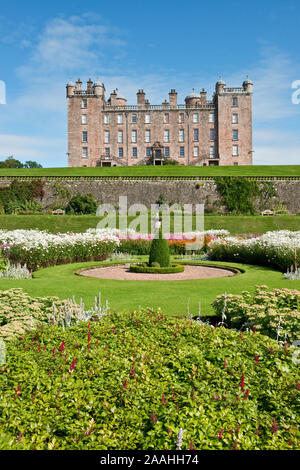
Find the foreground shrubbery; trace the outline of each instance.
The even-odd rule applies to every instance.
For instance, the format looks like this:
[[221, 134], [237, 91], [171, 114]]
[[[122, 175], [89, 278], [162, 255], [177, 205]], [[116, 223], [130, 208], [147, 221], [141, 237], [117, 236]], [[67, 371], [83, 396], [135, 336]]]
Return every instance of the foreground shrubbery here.
[[270, 232], [258, 237], [247, 239], [240, 237], [234, 237], [218, 238], [211, 243], [208, 250], [210, 258], [214, 260], [225, 261], [231, 261], [264, 266], [269, 266], [284, 272], [293, 265], [300, 265], [300, 231], [277, 231]]
[[84, 322], [65, 330], [56, 326], [47, 327], [43, 330], [37, 330], [9, 344], [7, 348], [7, 361], [0, 371], [0, 425], [2, 437], [2, 448], [43, 449], [175, 449], [179, 428], [183, 429], [182, 449], [299, 449], [299, 435], [296, 425], [297, 399], [300, 387], [297, 366], [293, 363], [290, 350], [278, 346], [276, 342], [257, 333], [240, 333], [184, 320], [171, 320], [158, 311], [143, 310], [137, 312], [106, 315], [100, 322]]
[[268, 291], [266, 286], [256, 286], [255, 293], [252, 297], [248, 291], [243, 291], [241, 295], [225, 294], [219, 295], [213, 305], [217, 315], [221, 315], [225, 313], [227, 326], [236, 328], [247, 327], [254, 328], [261, 333], [269, 336], [274, 339], [285, 340], [291, 342], [296, 341], [300, 336], [300, 291], [289, 289], [275, 289]]

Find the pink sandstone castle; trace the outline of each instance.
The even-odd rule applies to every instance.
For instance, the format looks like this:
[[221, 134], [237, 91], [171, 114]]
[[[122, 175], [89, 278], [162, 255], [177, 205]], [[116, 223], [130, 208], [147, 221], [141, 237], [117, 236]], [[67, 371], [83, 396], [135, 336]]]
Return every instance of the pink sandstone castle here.
[[104, 84], [97, 81], [88, 80], [86, 90], [82, 90], [82, 83], [79, 78], [75, 84], [71, 81], [67, 84], [68, 116], [68, 165], [72, 167], [151, 165], [161, 165], [167, 160], [174, 160], [184, 165], [252, 165], [252, 105], [253, 83], [247, 78], [239, 88], [227, 88], [225, 82], [221, 79], [217, 82], [212, 100], [208, 101], [204, 89], [199, 93], [193, 92], [185, 98], [185, 104], [177, 104], [177, 93], [173, 88], [169, 93], [169, 101], [165, 101], [160, 105], [151, 105], [146, 98], [144, 90], [137, 90], [137, 105], [127, 105], [127, 100], [114, 89], [106, 101]]

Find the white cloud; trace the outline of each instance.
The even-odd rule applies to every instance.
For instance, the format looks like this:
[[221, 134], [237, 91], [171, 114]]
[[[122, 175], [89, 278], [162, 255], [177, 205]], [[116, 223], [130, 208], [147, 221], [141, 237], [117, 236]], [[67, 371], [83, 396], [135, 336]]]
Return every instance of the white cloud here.
[[46, 163], [53, 165], [52, 161], [56, 159], [56, 163], [59, 159], [64, 163], [59, 166], [64, 166], [66, 156], [65, 143], [64, 139], [59, 139], [36, 137], [32, 137], [21, 135], [8, 135], [0, 134], [0, 144], [1, 154], [0, 156], [1, 160], [6, 158], [11, 155], [22, 161], [29, 160], [35, 160], [47, 167]]

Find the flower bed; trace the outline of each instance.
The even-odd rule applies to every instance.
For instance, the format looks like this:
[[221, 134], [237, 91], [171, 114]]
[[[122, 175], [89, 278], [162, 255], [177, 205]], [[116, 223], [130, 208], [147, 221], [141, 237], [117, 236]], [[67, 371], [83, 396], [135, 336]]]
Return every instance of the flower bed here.
[[99, 261], [104, 259], [119, 246], [119, 238], [112, 231], [103, 229], [93, 233], [88, 232], [76, 234], [70, 233], [54, 235], [44, 231], [30, 230], [0, 231], [0, 242], [4, 254], [9, 257], [10, 261], [16, 264], [20, 263], [22, 265], [26, 264], [29, 270], [36, 270], [37, 268], [66, 263], [88, 261]]
[[230, 261], [274, 267], [284, 272], [293, 265], [300, 265], [300, 231], [276, 231], [274, 232], [268, 232], [264, 235], [248, 239], [240, 237], [231, 237], [219, 238], [213, 241], [209, 246], [208, 251], [211, 260]]
[[114, 313], [106, 316], [99, 322], [81, 323], [65, 330], [55, 326], [32, 332], [21, 339], [8, 344], [5, 364], [0, 370], [0, 426], [3, 437], [0, 448], [49, 450], [116, 449], [173, 450], [180, 445], [180, 449], [213, 449], [274, 450], [299, 448], [299, 432], [296, 426], [297, 402], [300, 386], [297, 366], [292, 359], [292, 350], [282, 348], [274, 341], [257, 333], [241, 333], [223, 328], [214, 328], [185, 320], [165, 318], [160, 311], [141, 310], [136, 312]]
[[166, 267], [157, 267], [138, 265], [130, 265], [130, 270], [131, 272], [140, 273], [153, 273], [162, 274], [177, 273], [182, 272], [184, 271], [184, 267], [183, 265], [179, 265], [173, 264], [173, 265]]
[[249, 327], [269, 336], [275, 339], [292, 342], [299, 339], [300, 335], [300, 292], [296, 290], [286, 289], [275, 289], [268, 291], [266, 286], [257, 286], [253, 298], [248, 291], [243, 291], [241, 295], [224, 294], [217, 296], [216, 300], [212, 304], [217, 315], [221, 316], [224, 311], [226, 317], [226, 321], [229, 327], [240, 328], [244, 325], [244, 327]]

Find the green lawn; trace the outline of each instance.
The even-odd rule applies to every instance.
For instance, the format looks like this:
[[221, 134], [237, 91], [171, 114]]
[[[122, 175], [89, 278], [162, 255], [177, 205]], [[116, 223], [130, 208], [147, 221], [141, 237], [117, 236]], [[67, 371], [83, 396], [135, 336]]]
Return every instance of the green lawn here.
[[[52, 233], [65, 232], [83, 232], [90, 228], [95, 228], [100, 218], [93, 216], [86, 215], [82, 216], [77, 216], [29, 215], [0, 215], [0, 229], [14, 230], [15, 229], [32, 229], [47, 230]], [[248, 233], [263, 233], [274, 230], [300, 230], [300, 216], [218, 216], [210, 215], [205, 217], [205, 230], [214, 229], [227, 229], [231, 234]], [[129, 220], [133, 220], [132, 216]]]
[[190, 311], [193, 315], [197, 314], [198, 302], [201, 301], [201, 311], [203, 315], [210, 315], [214, 313], [211, 304], [217, 295], [225, 292], [237, 294], [244, 290], [248, 290], [253, 293], [255, 285], [266, 285], [270, 288], [289, 288], [300, 289], [300, 281], [286, 281], [281, 273], [268, 268], [230, 263], [210, 262], [212, 264], [231, 266], [244, 269], [245, 273], [231, 277], [199, 280], [179, 281], [122, 281], [95, 279], [74, 275], [75, 271], [84, 267], [104, 264], [106, 263], [80, 263], [64, 265], [43, 269], [36, 272], [33, 279], [17, 280], [0, 279], [0, 290], [20, 287], [33, 296], [43, 296], [54, 295], [62, 299], [69, 298], [74, 295], [78, 302], [81, 297], [86, 306], [91, 306], [96, 295], [101, 292], [103, 301], [108, 300], [111, 307], [116, 310], [137, 309], [141, 306], [146, 307], [161, 307], [167, 315], [185, 315], [187, 310], [187, 303], [190, 298]]
[[93, 167], [85, 168], [81, 167], [67, 168], [62, 167], [58, 168], [26, 169], [14, 169], [0, 168], [0, 176], [19, 176], [23, 175], [34, 176], [115, 176], [119, 175], [132, 176], [161, 176], [165, 175], [174, 176], [217, 176], [234, 175], [238, 176], [242, 175], [247, 176], [300, 176], [300, 165], [276, 165], [222, 166], [201, 167], [193, 166], [144, 166], [120, 167], [105, 168], [103, 167]]

